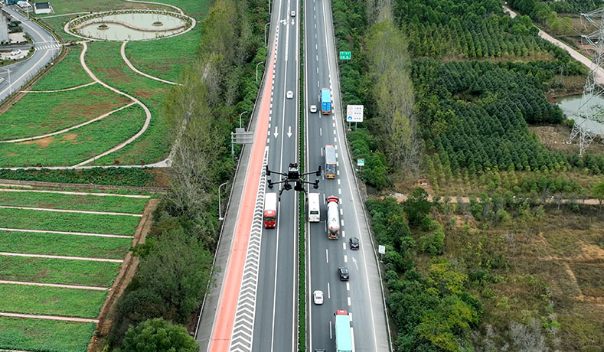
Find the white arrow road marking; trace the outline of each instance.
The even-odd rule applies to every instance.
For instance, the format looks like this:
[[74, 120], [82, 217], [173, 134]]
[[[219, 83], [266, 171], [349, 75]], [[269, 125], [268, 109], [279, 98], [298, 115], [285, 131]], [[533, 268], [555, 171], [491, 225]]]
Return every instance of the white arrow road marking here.
[[288, 138], [291, 138], [292, 133], [291, 130], [291, 126], [289, 126], [288, 133], [287, 132]]
[[353, 256], [352, 259], [352, 260], [357, 270], [358, 270], [358, 266], [357, 261]]
[[274, 137], [277, 138], [278, 134], [278, 126], [275, 126], [275, 128]]

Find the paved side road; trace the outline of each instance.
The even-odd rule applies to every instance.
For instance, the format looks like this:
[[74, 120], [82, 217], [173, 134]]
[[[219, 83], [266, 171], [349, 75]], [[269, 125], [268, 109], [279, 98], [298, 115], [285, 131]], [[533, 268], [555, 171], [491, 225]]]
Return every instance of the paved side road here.
[[[17, 91], [23, 86], [38, 72], [51, 62], [60, 52], [60, 45], [51, 34], [42, 27], [15, 10], [13, 5], [5, 5], [3, 9], [12, 16], [22, 22], [21, 26], [26, 33], [31, 37], [34, 43], [35, 52], [29, 59], [0, 68], [0, 77], [5, 79], [0, 84], [0, 103], [7, 99], [11, 94]], [[10, 70], [10, 84], [9, 81], [9, 74], [6, 70]]]

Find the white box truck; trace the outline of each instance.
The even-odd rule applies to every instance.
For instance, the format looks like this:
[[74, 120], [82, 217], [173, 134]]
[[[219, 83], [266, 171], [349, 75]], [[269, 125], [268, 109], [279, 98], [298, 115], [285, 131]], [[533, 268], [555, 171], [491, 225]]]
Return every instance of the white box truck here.
[[308, 216], [309, 222], [320, 222], [320, 194], [318, 193], [309, 193], [308, 196]]

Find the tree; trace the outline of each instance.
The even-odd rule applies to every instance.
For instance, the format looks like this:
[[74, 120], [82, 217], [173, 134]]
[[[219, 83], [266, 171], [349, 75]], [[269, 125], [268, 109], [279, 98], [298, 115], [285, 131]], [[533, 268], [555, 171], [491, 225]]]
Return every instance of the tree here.
[[125, 351], [132, 352], [195, 352], [199, 351], [199, 346], [193, 337], [189, 336], [187, 330], [183, 327], [164, 320], [160, 318], [145, 321], [135, 327], [131, 326], [126, 334], [123, 343]]
[[405, 203], [404, 210], [408, 217], [409, 221], [412, 225], [417, 225], [421, 224], [421, 220], [430, 212], [432, 204], [427, 200], [428, 194], [424, 189], [420, 188], [416, 188], [409, 199]]
[[212, 258], [210, 253], [198, 239], [193, 236], [186, 235], [181, 228], [164, 232], [157, 240], [156, 248], [147, 256], [141, 258], [138, 276], [141, 287], [154, 291], [170, 306], [176, 309], [179, 321], [183, 322], [187, 320], [192, 311], [198, 307], [210, 280]]
[[604, 202], [604, 182], [602, 182], [593, 187], [592, 192], [592, 196], [598, 199], [600, 206], [601, 209]]

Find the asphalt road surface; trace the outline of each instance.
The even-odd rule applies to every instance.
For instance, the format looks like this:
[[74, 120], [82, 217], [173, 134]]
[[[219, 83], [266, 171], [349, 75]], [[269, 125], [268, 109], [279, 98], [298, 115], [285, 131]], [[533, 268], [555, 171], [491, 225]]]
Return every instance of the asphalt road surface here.
[[[310, 351], [320, 347], [329, 351], [335, 351], [334, 314], [336, 310], [347, 310], [350, 315], [354, 348], [355, 352], [376, 351], [389, 351], [389, 342], [378, 268], [358, 189], [354, 177], [351, 160], [346, 148], [344, 131], [345, 125], [342, 114], [336, 61], [339, 57], [334, 44], [332, 17], [330, 3], [320, 0], [306, 0], [305, 24], [305, 87], [307, 100], [305, 104], [307, 133], [306, 132], [308, 165], [313, 168], [324, 164], [324, 148], [328, 143], [337, 147], [338, 173], [336, 179], [325, 179], [321, 181], [319, 189], [310, 191], [320, 193], [322, 211], [320, 223], [313, 223], [309, 225], [307, 269], [309, 274], [307, 292], [308, 299]], [[340, 238], [336, 240], [327, 240], [325, 220], [327, 216], [325, 198], [332, 195], [340, 198]], [[328, 115], [321, 114], [319, 98], [321, 88], [329, 88], [332, 92], [333, 113]], [[314, 305], [311, 293], [315, 290], [322, 290], [324, 294], [324, 305]], [[346, 282], [340, 281], [337, 270], [341, 266], [348, 267], [351, 279]], [[352, 236], [360, 240], [360, 250], [349, 250], [349, 240]], [[309, 105], [317, 105], [319, 110], [316, 114], [309, 111]]]
[[[0, 84], [0, 103], [5, 100], [13, 93], [17, 91], [31, 79], [36, 73], [53, 60], [60, 52], [60, 44], [55, 40], [53, 36], [42, 27], [15, 10], [14, 5], [9, 6], [5, 5], [4, 8], [12, 17], [17, 19], [22, 22], [21, 26], [33, 41], [33, 45], [35, 49], [34, 54], [26, 60], [5, 66], [0, 68], [0, 77], [5, 79]], [[31, 44], [26, 46], [19, 45], [14, 47], [26, 51], [32, 46]], [[0, 49], [6, 50], [14, 48], [11, 46], [9, 47], [1, 47]]]
[[[276, 229], [263, 229], [262, 239], [259, 276], [253, 337], [253, 351], [297, 351], [297, 297], [298, 277], [297, 272], [298, 234], [298, 194], [294, 190], [284, 191], [278, 204], [278, 219]], [[298, 115], [299, 89], [299, 46], [300, 28], [297, 16], [291, 16], [292, 10], [297, 15], [300, 5], [298, 0], [285, 0], [274, 3], [271, 24], [273, 32], [278, 25], [278, 40], [276, 54], [273, 96], [268, 135], [269, 159], [268, 166], [271, 171], [287, 172], [289, 163], [298, 162], [298, 143], [299, 119]], [[283, 185], [275, 185], [272, 190], [267, 188], [267, 193], [278, 192]], [[281, 175], [273, 174], [269, 177], [275, 182], [280, 181]], [[286, 97], [288, 91], [293, 93], [292, 99]]]

